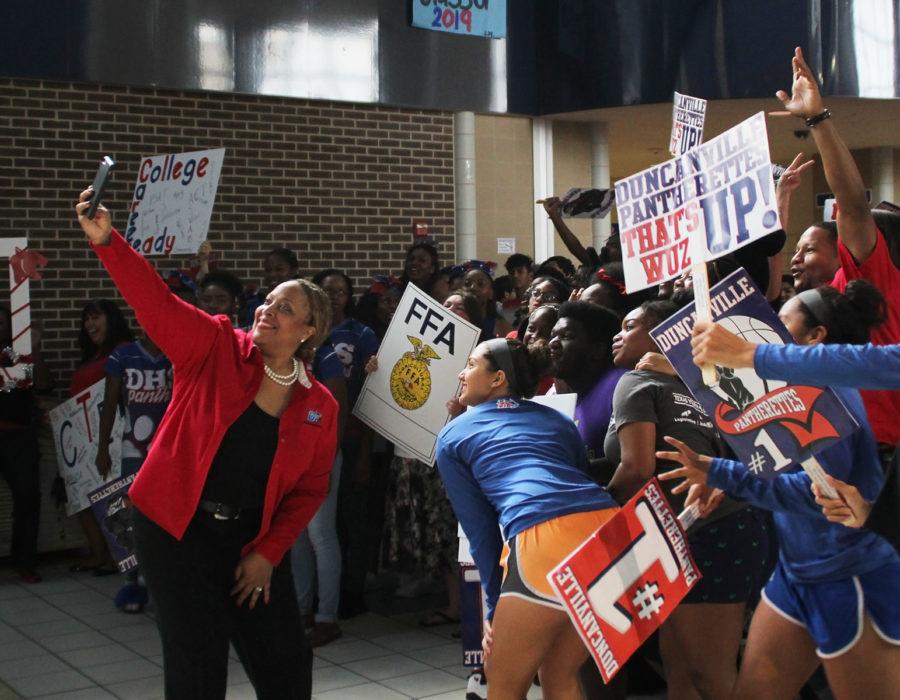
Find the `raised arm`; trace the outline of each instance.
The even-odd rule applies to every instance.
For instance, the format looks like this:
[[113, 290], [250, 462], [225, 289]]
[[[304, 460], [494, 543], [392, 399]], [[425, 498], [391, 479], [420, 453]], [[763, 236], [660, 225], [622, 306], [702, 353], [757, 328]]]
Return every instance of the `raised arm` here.
[[[835, 197], [838, 209], [837, 222], [839, 237], [858, 263], [863, 264], [874, 250], [877, 240], [877, 230], [865, 194], [865, 188], [861, 174], [850, 152], [829, 117], [809, 127], [820, 152], [826, 179]], [[815, 77], [804, 60], [802, 50], [797, 47], [792, 62], [793, 76], [792, 95], [780, 89], [776, 94], [789, 114], [799, 118], [808, 119], [819, 117], [826, 112]]]
[[563, 220], [561, 203], [559, 197], [550, 197], [543, 200], [542, 204], [556, 230], [569, 252], [579, 260], [584, 265], [591, 265], [592, 263], [590, 255], [575, 235], [569, 228]]
[[76, 209], [78, 221], [95, 251], [127, 303], [134, 309], [139, 323], [176, 367], [189, 363], [203, 361], [222, 327], [216, 320], [172, 294], [155, 269], [112, 228], [110, 215], [107, 209], [101, 205], [92, 221], [84, 216], [91, 192], [89, 188], [81, 193]]

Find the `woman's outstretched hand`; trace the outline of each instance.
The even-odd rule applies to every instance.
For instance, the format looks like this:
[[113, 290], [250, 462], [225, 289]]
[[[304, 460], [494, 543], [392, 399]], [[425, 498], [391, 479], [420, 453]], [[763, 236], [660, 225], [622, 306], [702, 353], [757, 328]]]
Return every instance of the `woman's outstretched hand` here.
[[85, 214], [90, 205], [89, 201], [94, 189], [90, 187], [79, 194], [79, 199], [75, 206], [78, 222], [90, 242], [95, 245], [107, 245], [110, 241], [112, 225], [109, 212], [102, 204], [98, 206], [93, 219], [88, 219]]
[[665, 436], [664, 440], [678, 450], [677, 452], [657, 451], [656, 455], [657, 459], [665, 460], [679, 463], [683, 466], [661, 474], [657, 477], [662, 481], [666, 481], [684, 477], [683, 481], [672, 489], [672, 494], [679, 494], [687, 490], [696, 484], [705, 486], [707, 482], [707, 476], [712, 461], [710, 457], [698, 454], [685, 443], [671, 436]]

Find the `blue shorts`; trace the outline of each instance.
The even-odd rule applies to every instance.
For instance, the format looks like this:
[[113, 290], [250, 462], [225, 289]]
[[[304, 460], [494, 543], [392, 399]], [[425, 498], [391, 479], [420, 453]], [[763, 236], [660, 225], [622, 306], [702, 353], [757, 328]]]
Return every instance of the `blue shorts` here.
[[900, 645], [900, 562], [894, 561], [870, 572], [835, 581], [816, 583], [791, 582], [787, 577], [780, 561], [761, 595], [773, 610], [786, 619], [806, 629], [816, 644], [818, 656], [826, 659], [836, 657], [851, 649], [862, 636], [864, 616], [868, 616], [877, 634], [890, 644]]

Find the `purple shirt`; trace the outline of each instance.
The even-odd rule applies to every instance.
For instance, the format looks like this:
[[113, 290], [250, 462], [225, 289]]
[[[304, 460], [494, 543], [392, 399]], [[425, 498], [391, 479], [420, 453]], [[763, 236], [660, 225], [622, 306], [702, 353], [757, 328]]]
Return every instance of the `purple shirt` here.
[[615, 388], [620, 378], [625, 374], [627, 370], [616, 368], [609, 368], [587, 392], [577, 398], [575, 413], [575, 421], [579, 431], [587, 447], [589, 458], [598, 458], [604, 456], [604, 442], [612, 413], [612, 402]]

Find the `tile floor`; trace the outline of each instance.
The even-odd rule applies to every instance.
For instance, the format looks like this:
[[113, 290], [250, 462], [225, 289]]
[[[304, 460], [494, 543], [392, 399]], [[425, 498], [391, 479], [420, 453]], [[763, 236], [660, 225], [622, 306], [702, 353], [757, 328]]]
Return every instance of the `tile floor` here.
[[[64, 698], [68, 700], [107, 699], [152, 700], [163, 696], [161, 645], [151, 614], [127, 615], [115, 610], [111, 601], [122, 582], [118, 576], [96, 578], [88, 574], [70, 574], [64, 563], [40, 567], [45, 582], [31, 586], [0, 578], [0, 698]], [[420, 612], [395, 614], [368, 614], [342, 622], [345, 637], [316, 651], [313, 674], [313, 694], [319, 700], [402, 700], [410, 698], [437, 700], [463, 700], [468, 671], [462, 666], [460, 642], [452, 638], [453, 625], [424, 630], [416, 625]], [[237, 659], [229, 667], [227, 700], [256, 697]]]

